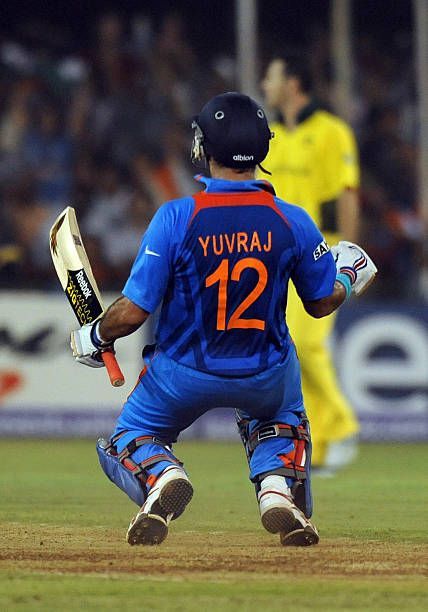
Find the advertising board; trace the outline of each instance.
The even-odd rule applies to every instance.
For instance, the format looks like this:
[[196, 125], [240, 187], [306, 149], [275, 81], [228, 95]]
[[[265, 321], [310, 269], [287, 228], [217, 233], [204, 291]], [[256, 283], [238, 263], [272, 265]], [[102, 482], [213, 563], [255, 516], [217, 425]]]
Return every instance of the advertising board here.
[[[117, 342], [117, 355], [127, 383], [121, 388], [112, 388], [104, 369], [92, 370], [74, 362], [68, 346], [69, 333], [76, 325], [74, 317], [61, 294], [23, 292], [9, 293], [2, 292], [0, 298], [0, 435], [62, 436], [107, 434], [112, 430], [115, 418], [133, 387], [142, 366], [141, 348], [153, 338], [150, 322], [141, 331]], [[340, 310], [332, 343], [340, 384], [356, 411], [361, 424], [361, 439], [366, 440], [389, 440], [404, 441], [428, 439], [428, 309], [422, 305], [385, 304], [362, 302], [352, 302]], [[237, 434], [232, 410], [218, 409], [207, 414], [184, 433], [184, 437], [199, 437], [219, 439], [236, 438]], [[117, 296], [105, 295], [105, 303], [109, 303]]]

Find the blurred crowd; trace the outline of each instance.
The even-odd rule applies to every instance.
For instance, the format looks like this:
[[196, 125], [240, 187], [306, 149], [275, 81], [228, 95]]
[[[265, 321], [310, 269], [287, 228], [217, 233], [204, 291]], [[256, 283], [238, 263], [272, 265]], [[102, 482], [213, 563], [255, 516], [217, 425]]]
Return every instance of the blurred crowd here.
[[[139, 16], [124, 20], [112, 13], [99, 17], [93, 37], [77, 50], [63, 54], [39, 42], [36, 48], [11, 39], [2, 39], [0, 52], [0, 288], [57, 288], [48, 250], [48, 230], [58, 213], [69, 203], [75, 207], [94, 272], [102, 289], [121, 289], [143, 233], [157, 207], [164, 201], [197, 190], [190, 161], [191, 118], [212, 95], [236, 88], [233, 53], [201, 60], [186, 33], [185, 23], [177, 13], [167, 13], [156, 28], [148, 17]], [[388, 54], [374, 37], [359, 38], [356, 46], [357, 78], [353, 122], [359, 142], [363, 174], [361, 197], [363, 220], [361, 242], [370, 250], [382, 271], [374, 293], [389, 297], [403, 298], [414, 296], [423, 230], [418, 218], [415, 169], [417, 153], [414, 84], [411, 55], [402, 52], [400, 39], [391, 42]], [[311, 60], [320, 99], [328, 104], [331, 93], [327, 36], [317, 30], [311, 44]]]

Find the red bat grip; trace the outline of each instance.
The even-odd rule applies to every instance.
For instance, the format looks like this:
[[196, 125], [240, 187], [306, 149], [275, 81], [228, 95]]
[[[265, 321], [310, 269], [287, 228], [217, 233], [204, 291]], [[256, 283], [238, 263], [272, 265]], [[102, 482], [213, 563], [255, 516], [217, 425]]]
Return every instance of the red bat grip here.
[[124, 376], [112, 351], [102, 351], [101, 355], [109, 376], [111, 384], [115, 387], [119, 387], [123, 385], [125, 381]]

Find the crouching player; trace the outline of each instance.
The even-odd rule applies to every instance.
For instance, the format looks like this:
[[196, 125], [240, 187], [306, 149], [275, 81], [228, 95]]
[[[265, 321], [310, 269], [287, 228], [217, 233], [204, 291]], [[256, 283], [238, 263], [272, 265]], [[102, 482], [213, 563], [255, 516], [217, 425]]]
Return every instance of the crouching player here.
[[114, 341], [135, 331], [162, 302], [156, 346], [145, 349], [145, 368], [118, 419], [111, 441], [97, 444], [100, 463], [107, 476], [141, 507], [126, 533], [129, 544], [159, 544], [166, 538], [170, 521], [179, 517], [192, 497], [193, 489], [182, 464], [173, 453], [172, 446], [181, 432], [205, 412], [219, 406], [234, 406], [249, 463], [250, 477], [255, 486], [263, 525], [270, 533], [279, 533], [282, 545], [315, 545], [320, 537], [311, 520], [312, 506], [310, 483], [310, 435], [302, 398], [298, 358], [284, 319], [288, 282], [291, 277], [307, 312], [316, 318], [328, 315], [353, 294], [359, 294], [372, 281], [377, 269], [362, 249], [352, 243], [340, 243], [330, 251], [318, 229], [304, 210], [278, 199], [270, 183], [255, 179], [255, 170], [267, 154], [272, 135], [263, 111], [250, 97], [228, 92], [209, 101], [193, 123], [192, 160], [206, 163], [211, 178], [198, 177], [206, 189], [194, 195], [165, 203], [156, 213], [142, 241], [141, 247], [121, 296], [97, 322], [72, 333], [72, 348], [77, 361], [93, 367], [101, 367], [100, 350], [113, 347]]

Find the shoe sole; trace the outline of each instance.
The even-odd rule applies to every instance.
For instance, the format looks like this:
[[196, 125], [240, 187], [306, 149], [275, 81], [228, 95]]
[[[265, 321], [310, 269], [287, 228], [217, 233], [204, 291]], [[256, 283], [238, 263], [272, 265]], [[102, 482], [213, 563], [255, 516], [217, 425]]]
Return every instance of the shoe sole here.
[[166, 521], [161, 517], [157, 515], [146, 514], [142, 514], [137, 516], [134, 523], [129, 527], [127, 534], [127, 541], [131, 546], [138, 545], [156, 545], [162, 543], [168, 535], [168, 527]]
[[[162, 543], [166, 538], [168, 534], [168, 525], [165, 519], [158, 514], [141, 514], [136, 517], [135, 521], [128, 530], [127, 535], [127, 542], [131, 545], [157, 545]], [[193, 488], [190, 482], [184, 479], [175, 479], [166, 485], [162, 490], [156, 503], [158, 503], [163, 512], [167, 515], [173, 514], [174, 519], [181, 515], [190, 501], [193, 495]]]
[[293, 531], [280, 534], [280, 541], [282, 545], [287, 546], [309, 546], [318, 544], [319, 540], [319, 535], [312, 527], [308, 525], [303, 529], [298, 529]]
[[163, 511], [169, 514], [173, 514], [173, 519], [175, 519], [181, 515], [190, 501], [193, 495], [193, 488], [191, 484], [188, 480], [182, 478], [178, 478], [165, 485], [160, 494], [158, 501]]
[[296, 521], [295, 517], [292, 511], [286, 508], [275, 507], [266, 511], [261, 518], [262, 523], [265, 529], [271, 533], [275, 534], [276, 533], [284, 532], [288, 533], [293, 531]]

